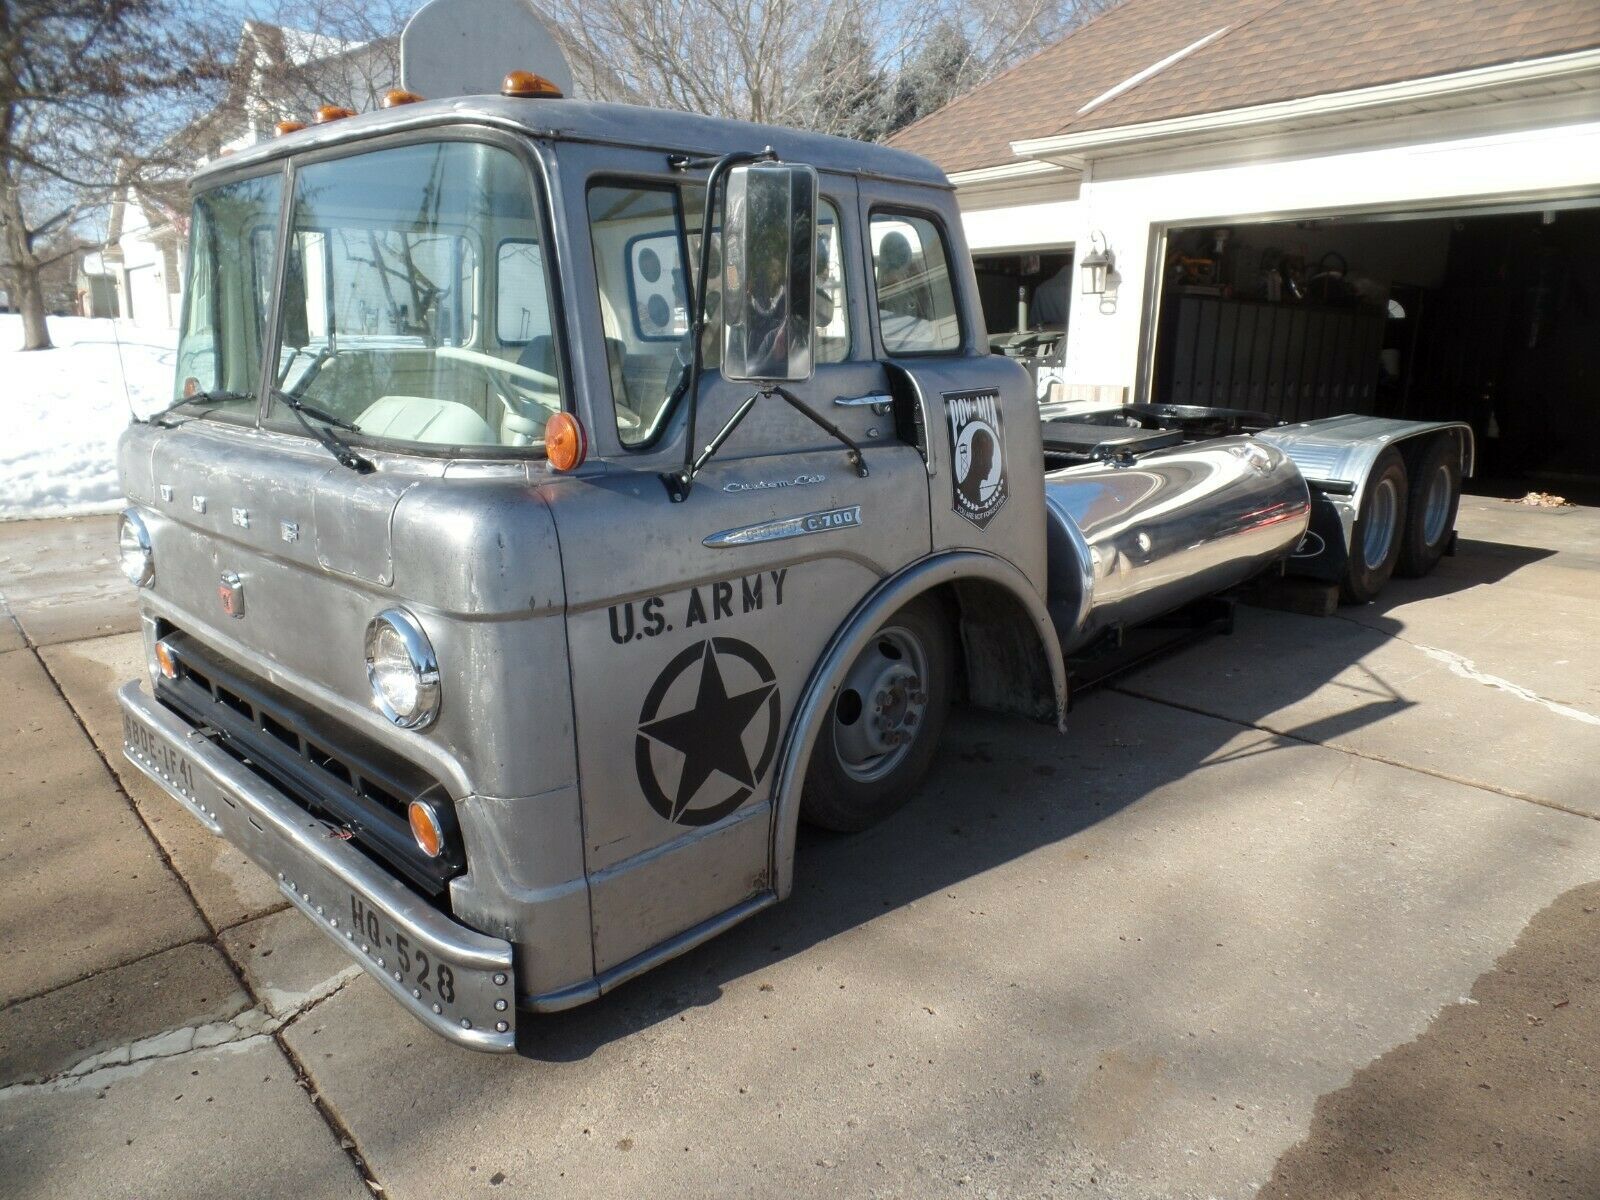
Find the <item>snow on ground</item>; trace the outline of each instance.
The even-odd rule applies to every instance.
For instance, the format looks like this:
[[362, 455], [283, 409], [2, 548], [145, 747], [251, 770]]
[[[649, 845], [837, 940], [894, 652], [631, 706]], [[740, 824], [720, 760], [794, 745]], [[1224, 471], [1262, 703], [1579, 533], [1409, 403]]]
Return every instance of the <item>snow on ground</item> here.
[[0, 315], [0, 413], [5, 432], [0, 437], [0, 520], [117, 510], [121, 505], [116, 475], [116, 441], [130, 420], [130, 404], [143, 415], [165, 404], [172, 395], [176, 333], [139, 328], [126, 321], [49, 317], [49, 328], [56, 349], [23, 353], [20, 315]]

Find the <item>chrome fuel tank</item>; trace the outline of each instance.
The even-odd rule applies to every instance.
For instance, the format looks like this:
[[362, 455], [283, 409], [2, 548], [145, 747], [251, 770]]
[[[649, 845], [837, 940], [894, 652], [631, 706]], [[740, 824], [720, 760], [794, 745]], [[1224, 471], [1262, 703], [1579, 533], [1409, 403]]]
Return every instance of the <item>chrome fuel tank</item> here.
[[1307, 529], [1311, 507], [1306, 483], [1292, 461], [1277, 448], [1243, 435], [1154, 451], [1122, 464], [1098, 461], [1045, 474], [1048, 521], [1049, 606], [1064, 653], [1070, 653], [1112, 627], [1138, 624], [1241, 582], [1292, 551]]

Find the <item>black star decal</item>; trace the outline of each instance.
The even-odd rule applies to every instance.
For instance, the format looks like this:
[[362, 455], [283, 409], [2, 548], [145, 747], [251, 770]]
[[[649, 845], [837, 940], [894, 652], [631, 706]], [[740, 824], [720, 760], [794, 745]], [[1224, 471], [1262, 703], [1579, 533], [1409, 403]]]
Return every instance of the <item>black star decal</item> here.
[[671, 820], [677, 821], [700, 788], [717, 771], [751, 789], [757, 781], [742, 742], [744, 732], [776, 686], [772, 681], [731, 697], [728, 693], [710, 639], [705, 643], [701, 663], [701, 675], [693, 708], [678, 714], [651, 721], [641, 726], [639, 732], [684, 755], [684, 762], [672, 806]]

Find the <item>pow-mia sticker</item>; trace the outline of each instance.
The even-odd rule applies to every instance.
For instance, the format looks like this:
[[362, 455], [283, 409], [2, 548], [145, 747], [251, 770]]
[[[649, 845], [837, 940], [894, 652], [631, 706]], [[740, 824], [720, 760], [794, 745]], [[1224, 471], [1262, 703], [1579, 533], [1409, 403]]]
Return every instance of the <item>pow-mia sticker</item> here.
[[670, 661], [650, 687], [640, 713], [635, 743], [635, 764], [640, 786], [651, 807], [666, 820], [685, 826], [706, 826], [734, 811], [749, 799], [771, 766], [779, 734], [780, 696], [774, 673], [766, 659], [750, 644], [729, 637], [714, 637], [693, 643]]
[[998, 389], [986, 389], [972, 392], [944, 393], [950, 436], [954, 510], [981, 528], [986, 526], [1008, 498], [1008, 484], [1005, 466]]

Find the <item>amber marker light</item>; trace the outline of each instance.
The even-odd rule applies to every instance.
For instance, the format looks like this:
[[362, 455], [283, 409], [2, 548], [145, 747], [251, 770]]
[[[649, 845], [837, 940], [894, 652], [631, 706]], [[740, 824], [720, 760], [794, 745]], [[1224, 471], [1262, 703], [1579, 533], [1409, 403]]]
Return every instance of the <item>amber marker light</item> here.
[[385, 93], [380, 103], [382, 108], [388, 109], [419, 102], [424, 99], [420, 94], [401, 89], [394, 89]]
[[552, 468], [562, 472], [572, 471], [582, 464], [586, 457], [588, 445], [586, 432], [580, 422], [571, 413], [561, 412], [551, 416], [545, 427], [545, 437], [547, 458]]
[[353, 109], [334, 105], [325, 105], [316, 110], [314, 117], [314, 123], [321, 125], [357, 115]]
[[158, 641], [155, 646], [154, 655], [162, 676], [169, 680], [176, 680], [178, 673], [178, 668], [170, 648], [165, 641]]
[[303, 122], [286, 118], [276, 123], [275, 127], [275, 136], [282, 137], [303, 130], [308, 126]]
[[515, 70], [506, 75], [501, 85], [501, 94], [506, 97], [525, 98], [563, 98], [563, 93], [559, 87], [547, 78], [529, 71]]
[[421, 800], [413, 800], [408, 807], [408, 819], [411, 830], [418, 846], [429, 858], [439, 858], [445, 849], [445, 836], [439, 816], [431, 804]]

